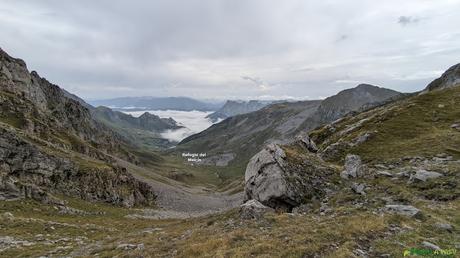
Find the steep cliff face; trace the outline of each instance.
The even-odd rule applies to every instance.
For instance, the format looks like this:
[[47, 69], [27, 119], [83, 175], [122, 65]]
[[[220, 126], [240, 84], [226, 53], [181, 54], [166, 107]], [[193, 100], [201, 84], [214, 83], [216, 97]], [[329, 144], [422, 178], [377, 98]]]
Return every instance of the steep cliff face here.
[[124, 168], [84, 157], [67, 158], [68, 153], [55, 149], [50, 150], [50, 146], [45, 145], [37, 139], [26, 140], [27, 136], [23, 135], [12, 128], [0, 128], [0, 199], [32, 198], [41, 201], [48, 202], [52, 194], [60, 194], [77, 197], [90, 201], [101, 201], [131, 207], [135, 205], [153, 205], [156, 196], [148, 185], [133, 178]]
[[88, 155], [101, 158], [106, 153], [118, 156], [128, 160], [134, 161], [134, 157], [125, 151], [123, 147], [124, 139], [103, 125], [92, 119], [90, 111], [76, 100], [66, 97], [66, 93], [57, 86], [40, 77], [36, 72], [29, 73], [25, 64], [22, 60], [13, 58], [0, 49], [0, 109], [1, 113], [0, 118], [3, 122], [11, 124], [30, 133], [34, 134], [54, 143]]
[[115, 164], [116, 157], [135, 162], [137, 158], [126, 150], [127, 144], [123, 138], [92, 118], [89, 110], [76, 100], [67, 96], [68, 94], [34, 72], [29, 73], [23, 60], [13, 58], [0, 49], [0, 197], [5, 198], [19, 198], [28, 197], [45, 200], [50, 193], [57, 193], [75, 196], [90, 200], [98, 200], [128, 206], [153, 203], [155, 196], [152, 189], [145, 184], [136, 180], [122, 168]]

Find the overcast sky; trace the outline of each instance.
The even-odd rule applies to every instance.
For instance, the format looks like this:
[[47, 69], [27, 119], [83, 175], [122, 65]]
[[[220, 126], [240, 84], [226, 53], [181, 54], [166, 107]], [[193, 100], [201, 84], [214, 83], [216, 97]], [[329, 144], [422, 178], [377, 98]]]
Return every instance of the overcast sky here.
[[0, 0], [0, 46], [11, 55], [25, 60], [30, 70], [37, 70], [41, 76], [84, 98], [90, 99], [123, 96], [188, 96], [198, 98], [239, 99], [258, 98], [300, 98], [310, 99], [326, 97], [346, 88], [353, 87], [360, 83], [369, 83], [406, 92], [419, 90], [449, 67], [460, 62], [460, 0], [387, 0], [383, 1], [325, 0], [318, 1], [298, 0], [152, 0], [123, 1], [65, 0]]

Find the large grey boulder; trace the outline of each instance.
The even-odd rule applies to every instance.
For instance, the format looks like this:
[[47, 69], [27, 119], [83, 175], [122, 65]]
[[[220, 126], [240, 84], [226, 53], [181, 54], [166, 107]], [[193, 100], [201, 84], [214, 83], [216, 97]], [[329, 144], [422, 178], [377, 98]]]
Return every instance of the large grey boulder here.
[[240, 217], [243, 219], [260, 219], [265, 214], [270, 212], [274, 212], [274, 209], [271, 208], [264, 205], [258, 201], [256, 200], [250, 200], [240, 206]]
[[245, 200], [255, 199], [264, 205], [277, 209], [289, 211], [303, 203], [314, 197], [318, 198], [324, 194], [329, 177], [334, 174], [334, 170], [315, 155], [311, 153], [303, 153], [303, 159], [294, 161], [288, 160], [286, 154], [282, 148], [275, 144], [270, 144], [252, 158], [247, 165], [245, 176]]
[[287, 183], [284, 177], [284, 172], [282, 168], [282, 165], [286, 156], [283, 150], [278, 145], [270, 144], [251, 159], [247, 166], [245, 174], [245, 187], [246, 199], [256, 199], [263, 203], [270, 203], [270, 206], [276, 206], [274, 202], [278, 199], [285, 199], [285, 202], [295, 205], [289, 197], [290, 193], [288, 192]]
[[363, 165], [361, 159], [358, 155], [354, 155], [350, 154], [345, 157], [344, 171], [341, 172], [341, 177], [345, 179], [354, 178], [356, 178], [364, 176], [366, 170], [366, 166]]
[[425, 182], [428, 180], [438, 178], [442, 176], [444, 176], [443, 175], [437, 172], [432, 172], [422, 169], [418, 169], [415, 174], [411, 175], [409, 179], [409, 182], [414, 182], [421, 181]]

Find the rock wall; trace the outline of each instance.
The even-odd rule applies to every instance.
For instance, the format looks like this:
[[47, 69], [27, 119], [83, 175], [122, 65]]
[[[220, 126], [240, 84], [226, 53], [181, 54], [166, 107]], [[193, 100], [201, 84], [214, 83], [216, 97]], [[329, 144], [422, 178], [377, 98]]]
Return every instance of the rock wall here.
[[139, 205], [153, 205], [155, 198], [154, 190], [145, 183], [138, 181], [123, 168], [115, 166], [109, 166], [102, 163], [91, 163], [92, 161], [82, 159], [80, 163], [55, 155], [49, 154], [27, 141], [17, 136], [17, 132], [11, 131], [0, 127], [0, 199], [31, 198], [42, 201], [47, 201], [51, 192], [80, 198], [91, 201], [101, 201], [128, 207]]

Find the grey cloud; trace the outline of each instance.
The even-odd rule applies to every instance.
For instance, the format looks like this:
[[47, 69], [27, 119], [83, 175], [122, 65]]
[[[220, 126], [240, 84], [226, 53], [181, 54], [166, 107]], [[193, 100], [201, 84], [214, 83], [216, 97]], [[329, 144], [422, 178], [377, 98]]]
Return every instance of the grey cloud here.
[[[420, 89], [435, 75], [428, 73], [426, 77], [406, 76], [421, 71], [440, 71], [458, 62], [460, 37], [450, 36], [460, 34], [460, 16], [454, 11], [460, 8], [459, 1], [430, 1], [408, 0], [402, 5], [400, 0], [347, 2], [334, 0], [320, 2], [299, 0], [278, 1], [274, 0], [148, 0], [124, 1], [120, 0], [80, 1], [45, 0], [2, 0], [0, 11], [0, 46], [12, 55], [26, 60], [30, 68], [37, 71], [43, 76], [78, 95], [97, 98], [136, 95], [176, 96], [185, 95], [200, 98], [255, 98], [262, 95], [279, 96], [328, 96], [343, 88], [333, 81], [345, 78], [401, 89]], [[410, 11], [411, 16], [401, 16], [398, 21], [401, 25], [415, 23], [422, 17], [431, 17], [427, 21], [403, 30], [394, 24], [394, 10], [400, 7]], [[247, 87], [250, 81], [256, 87]], [[407, 78], [403, 82], [396, 78]]]
[[420, 20], [420, 18], [409, 16], [400, 16], [398, 19], [398, 23], [402, 25], [403, 26], [405, 26], [411, 24], [418, 23]]

